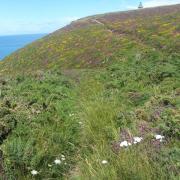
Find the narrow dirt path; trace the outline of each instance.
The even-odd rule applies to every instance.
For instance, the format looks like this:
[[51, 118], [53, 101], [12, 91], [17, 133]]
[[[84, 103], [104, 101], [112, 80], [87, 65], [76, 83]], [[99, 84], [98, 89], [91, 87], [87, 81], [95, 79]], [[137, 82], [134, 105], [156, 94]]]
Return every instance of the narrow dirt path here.
[[92, 19], [92, 22], [94, 22], [107, 28], [106, 29], [108, 32], [114, 33], [112, 32], [114, 31], [106, 27], [106, 25], [105, 24], [101, 22], [96, 19]]
[[105, 24], [101, 22], [96, 19], [92, 19], [92, 22], [94, 22], [103, 26], [105, 26]]
[[[114, 34], [115, 35], [120, 36], [124, 35], [128, 36], [131, 40], [133, 40], [142, 45], [142, 44], [147, 47], [151, 47], [153, 50], [155, 47], [148, 43], [144, 41], [139, 37], [130, 33], [124, 33], [123, 31], [123, 33], [117, 30], [110, 28], [104, 23], [96, 19], [92, 19], [92, 22], [94, 22], [100, 25], [105, 27], [107, 31]], [[159, 50], [161, 50], [160, 48]]]

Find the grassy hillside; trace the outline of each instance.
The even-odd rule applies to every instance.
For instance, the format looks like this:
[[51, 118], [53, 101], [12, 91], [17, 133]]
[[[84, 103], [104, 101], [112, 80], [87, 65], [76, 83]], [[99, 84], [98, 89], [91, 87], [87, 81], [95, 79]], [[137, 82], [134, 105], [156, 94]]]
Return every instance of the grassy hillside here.
[[[17, 179], [63, 179], [82, 180], [86, 179], [99, 180], [110, 179], [131, 180], [151, 180], [178, 179], [180, 175], [180, 145], [179, 141], [180, 135], [179, 117], [180, 97], [179, 79], [180, 75], [180, 64], [179, 57], [180, 5], [171, 6], [93, 16], [78, 20], [66, 27], [53, 33], [42, 39], [29, 45], [6, 58], [0, 65], [1, 76], [0, 83], [0, 141], [1, 145], [0, 174], [4, 179], [12, 180]], [[143, 140], [135, 145], [134, 137], [139, 137]], [[128, 147], [122, 147], [123, 141], [128, 141]], [[163, 139], [156, 140], [155, 135], [162, 135]], [[37, 175], [30, 174], [32, 170], [38, 171]]]
[[180, 5], [172, 6], [148, 9], [118, 13], [107, 14], [85, 18], [74, 22], [70, 25], [36, 42], [31, 44], [9, 56], [2, 62], [0, 67], [1, 73], [8, 73], [33, 72], [38, 69], [50, 69], [56, 67], [57, 69], [62, 68], [81, 68], [105, 66], [119, 58], [118, 55], [131, 46], [135, 47], [144, 52], [148, 49], [154, 49], [154, 51], [159, 51], [173, 55], [179, 52], [179, 33]]

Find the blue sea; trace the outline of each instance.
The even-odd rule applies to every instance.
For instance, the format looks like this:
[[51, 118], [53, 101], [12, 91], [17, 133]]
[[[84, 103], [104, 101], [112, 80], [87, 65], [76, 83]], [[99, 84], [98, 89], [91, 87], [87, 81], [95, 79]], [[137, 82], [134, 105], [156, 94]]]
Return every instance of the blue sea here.
[[34, 41], [46, 35], [44, 34], [33, 34], [31, 35], [18, 35], [4, 36], [0, 36], [0, 60], [1, 60], [5, 57], [9, 55], [13, 52], [17, 50]]

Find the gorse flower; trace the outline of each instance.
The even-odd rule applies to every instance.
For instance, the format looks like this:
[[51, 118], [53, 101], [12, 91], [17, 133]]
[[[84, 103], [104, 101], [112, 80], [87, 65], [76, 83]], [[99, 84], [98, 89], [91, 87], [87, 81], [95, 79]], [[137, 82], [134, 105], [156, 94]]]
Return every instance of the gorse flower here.
[[38, 171], [34, 170], [33, 171], [32, 169], [31, 174], [34, 176], [38, 174]]

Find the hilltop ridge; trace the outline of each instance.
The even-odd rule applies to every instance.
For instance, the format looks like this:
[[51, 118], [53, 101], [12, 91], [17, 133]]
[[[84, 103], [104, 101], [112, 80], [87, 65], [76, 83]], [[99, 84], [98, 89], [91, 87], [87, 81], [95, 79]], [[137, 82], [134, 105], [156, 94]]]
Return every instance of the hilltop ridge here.
[[[169, 44], [170, 43], [174, 44], [173, 49], [174, 53], [179, 51], [178, 34], [179, 30], [178, 28], [180, 5], [175, 5], [173, 6], [169, 6], [136, 10], [124, 12], [111, 13], [83, 18], [73, 22], [69, 25], [59, 30], [58, 30], [42, 39], [37, 41], [14, 53], [5, 59], [0, 67], [1, 73], [5, 71], [6, 73], [11, 72], [17, 73], [23, 72], [25, 67], [25, 72], [32, 72], [35, 70], [49, 69], [54, 67], [65, 68], [92, 67], [105, 66], [102, 62], [106, 59], [111, 57], [120, 50], [120, 44], [126, 46], [125, 41], [134, 41], [138, 47], [144, 43], [151, 48], [157, 48], [168, 52], [172, 51]], [[118, 41], [115, 43], [112, 41]]]

